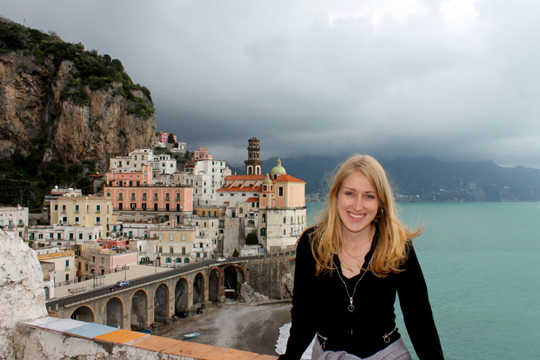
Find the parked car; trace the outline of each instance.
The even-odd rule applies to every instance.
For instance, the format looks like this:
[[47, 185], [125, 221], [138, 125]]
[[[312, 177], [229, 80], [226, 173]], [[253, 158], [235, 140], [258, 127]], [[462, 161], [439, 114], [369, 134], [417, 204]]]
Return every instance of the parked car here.
[[119, 281], [116, 283], [116, 287], [124, 287], [129, 285], [129, 281]]
[[219, 257], [215, 260], [218, 262], [225, 262], [227, 259], [223, 257]]

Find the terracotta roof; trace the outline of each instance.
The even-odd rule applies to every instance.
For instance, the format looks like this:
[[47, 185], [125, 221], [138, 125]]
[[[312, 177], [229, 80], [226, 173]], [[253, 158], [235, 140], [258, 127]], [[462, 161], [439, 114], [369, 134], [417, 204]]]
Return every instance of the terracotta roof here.
[[230, 175], [226, 177], [225, 176], [225, 180], [263, 180], [267, 177], [264, 175]]
[[249, 199], [248, 197], [247, 202], [258, 202], [259, 200], [258, 198], [252, 197], [250, 198]]
[[298, 179], [289, 175], [282, 175], [277, 178], [278, 179], [272, 180], [275, 182], [297, 182], [306, 183], [305, 181]]

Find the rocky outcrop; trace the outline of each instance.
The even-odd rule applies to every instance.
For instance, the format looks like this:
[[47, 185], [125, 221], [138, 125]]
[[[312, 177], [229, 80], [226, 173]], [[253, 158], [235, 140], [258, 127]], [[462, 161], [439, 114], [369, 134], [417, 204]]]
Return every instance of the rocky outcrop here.
[[265, 302], [269, 301], [269, 297], [267, 296], [254, 291], [252, 287], [247, 284], [249, 283], [244, 282], [241, 287], [240, 291], [239, 302], [249, 304]]
[[112, 86], [93, 91], [89, 86], [82, 86], [89, 99], [83, 104], [72, 100], [65, 92], [76, 77], [78, 70], [73, 61], [67, 60], [55, 64], [54, 56], [50, 55], [39, 62], [35, 62], [35, 57], [20, 50], [0, 53], [0, 157], [8, 157], [18, 151], [25, 156], [30, 155], [39, 144], [42, 149], [43, 162], [57, 161], [65, 165], [87, 160], [96, 161], [106, 167], [108, 157], [125, 154], [137, 148], [149, 147], [156, 128], [155, 115], [144, 117], [131, 110], [137, 107], [136, 98], [141, 99], [150, 104], [151, 100], [140, 91], [134, 91], [126, 97], [126, 93], [121, 82], [113, 82]]
[[16, 358], [15, 354], [17, 347], [14, 338], [17, 332], [17, 323], [24, 321], [29, 321], [46, 316], [45, 297], [43, 289], [43, 276], [40, 264], [35, 254], [22, 239], [4, 231], [0, 230], [0, 305], [0, 350], [0, 359]]

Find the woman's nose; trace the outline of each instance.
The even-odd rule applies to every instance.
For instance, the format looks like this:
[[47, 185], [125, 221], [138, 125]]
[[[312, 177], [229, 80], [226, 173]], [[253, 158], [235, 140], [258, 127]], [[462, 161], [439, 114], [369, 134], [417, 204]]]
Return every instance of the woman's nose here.
[[363, 198], [361, 197], [357, 197], [356, 201], [355, 199], [354, 209], [358, 211], [359, 211], [363, 209]]

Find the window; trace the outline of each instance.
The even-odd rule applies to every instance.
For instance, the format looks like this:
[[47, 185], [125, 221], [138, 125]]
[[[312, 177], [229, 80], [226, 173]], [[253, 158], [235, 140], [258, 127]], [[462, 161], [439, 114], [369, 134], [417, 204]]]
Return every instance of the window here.
[[283, 224], [286, 224], [286, 217], [284, 217], [283, 220]]
[[118, 195], [118, 200], [123, 200], [123, 194], [121, 191]]
[[174, 254], [174, 247], [170, 247], [169, 250], [170, 254]]
[[169, 240], [172, 240], [170, 241], [174, 240], [174, 235], [172, 234], [169, 235]]
[[165, 199], [166, 201], [170, 201], [170, 194], [168, 193], [166, 193]]
[[158, 192], [154, 193], [154, 200], [158, 200], [158, 193], [156, 193]]
[[96, 224], [99, 225], [100, 225], [100, 217], [96, 217]]
[[182, 241], [185, 241], [186, 239], [186, 235], [184, 234], [182, 234]]
[[54, 210], [57, 211], [58, 209], [58, 204], [55, 204], [54, 206]]
[[283, 196], [283, 187], [279, 187], [279, 196]]
[[103, 266], [105, 262], [103, 256], [100, 260], [100, 265]]
[[66, 205], [62, 205], [62, 212], [66, 212]]
[[75, 205], [75, 212], [78, 213], [79, 211], [79, 205]]
[[65, 263], [66, 268], [70, 267], [69, 266], [69, 260], [66, 260]]
[[79, 222], [79, 217], [75, 217], [75, 224], [78, 224]]
[[147, 193], [143, 193], [142, 196], [142, 200], [145, 201], [147, 200]]
[[291, 218], [291, 224], [294, 222], [293, 219], [292, 215]]
[[81, 233], [79, 233], [79, 239], [82, 240], [83, 238], [83, 234]]
[[286, 235], [286, 230], [283, 230], [283, 235]]
[[131, 193], [131, 200], [135, 200], [135, 193]]

